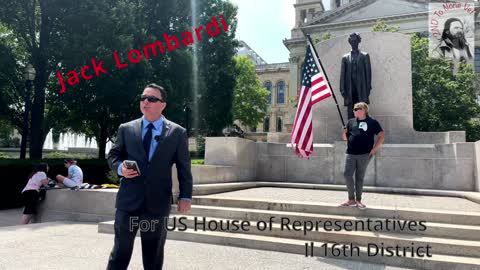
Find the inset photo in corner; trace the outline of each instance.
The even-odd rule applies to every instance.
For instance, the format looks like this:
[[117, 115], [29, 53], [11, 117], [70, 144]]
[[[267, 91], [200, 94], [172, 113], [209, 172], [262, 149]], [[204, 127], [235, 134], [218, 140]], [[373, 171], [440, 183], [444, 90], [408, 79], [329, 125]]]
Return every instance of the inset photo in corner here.
[[475, 21], [475, 2], [461, 2], [457, 3], [429, 3], [429, 47], [430, 57], [452, 59], [456, 65], [460, 62], [474, 63]]

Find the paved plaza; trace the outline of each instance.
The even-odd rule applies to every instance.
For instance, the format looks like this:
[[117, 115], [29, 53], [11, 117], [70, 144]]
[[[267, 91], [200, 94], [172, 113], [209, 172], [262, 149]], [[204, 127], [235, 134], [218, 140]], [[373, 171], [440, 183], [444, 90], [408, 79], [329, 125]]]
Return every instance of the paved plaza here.
[[[22, 209], [0, 210], [0, 269], [105, 269], [108, 256], [113, 244], [113, 235], [98, 233], [97, 223], [52, 222], [26, 225], [22, 226], [17, 225]], [[168, 240], [166, 246], [166, 254], [165, 269], [171, 270], [190, 269], [207, 269], [212, 270], [219, 269], [283, 269], [287, 270], [302, 269], [324, 269], [393, 270], [402, 268], [351, 261], [322, 258], [306, 258], [302, 255], [275, 252], [172, 240]], [[480, 205], [462, 198], [372, 193], [364, 193], [364, 202], [370, 206], [382, 206], [404, 208], [416, 208], [442, 210], [456, 210], [480, 212]], [[273, 188], [265, 187], [248, 189], [205, 196], [236, 198], [253, 198], [257, 199], [305, 202], [338, 203], [344, 200], [347, 191]], [[140, 238], [136, 238], [133, 256], [130, 265], [130, 269], [142, 269]]]
[[[26, 225], [22, 226], [16, 225], [23, 209], [0, 210], [0, 264], [1, 269], [105, 269], [109, 253], [113, 244], [113, 235], [98, 233], [97, 223], [52, 222]], [[189, 242], [168, 240], [166, 244], [166, 259], [164, 269], [170, 270], [199, 269], [219, 270], [230, 269], [244, 270], [249, 269], [283, 269], [287, 270], [304, 269], [320, 269], [336, 270], [344, 269], [367, 270], [398, 270], [402, 268], [360, 262], [321, 258], [307, 258], [301, 255]], [[365, 204], [373, 206], [392, 206], [405, 208], [418, 207], [429, 209], [480, 211], [480, 205], [461, 198], [418, 196], [412, 196], [372, 193], [365, 193]], [[346, 195], [346, 191], [294, 189], [267, 188], [257, 188], [212, 195], [216, 197], [220, 196], [240, 198], [271, 199], [311, 202], [336, 203], [342, 201]], [[140, 238], [137, 238], [133, 255], [129, 269], [143, 269], [142, 263]]]
[[[97, 233], [97, 224], [60, 222], [44, 223], [0, 228], [0, 269], [31, 269], [40, 270], [53, 269], [86, 270], [105, 269], [109, 253], [113, 244], [113, 235]], [[166, 259], [164, 269], [169, 270], [201, 269], [216, 270], [249, 270], [260, 269], [265, 270], [294, 269], [337, 270], [347, 269], [364, 270], [399, 270], [405, 268], [400, 268], [359, 262], [319, 258], [307, 258], [301, 255], [205, 244], [168, 240], [166, 244]], [[140, 238], [137, 238], [129, 269], [142, 269], [141, 248]], [[4, 211], [0, 211], [0, 219], [5, 219]]]

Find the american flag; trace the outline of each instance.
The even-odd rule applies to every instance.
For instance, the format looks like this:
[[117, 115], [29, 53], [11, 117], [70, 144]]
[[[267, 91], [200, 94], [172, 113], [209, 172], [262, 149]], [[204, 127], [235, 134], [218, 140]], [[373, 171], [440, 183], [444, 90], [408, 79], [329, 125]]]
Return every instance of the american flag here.
[[313, 150], [312, 112], [312, 106], [318, 102], [326, 98], [331, 96], [331, 90], [325, 76], [318, 59], [313, 54], [312, 45], [310, 43], [307, 47], [305, 60], [303, 65], [301, 85], [298, 98], [297, 109], [291, 137], [291, 141], [297, 155], [308, 158], [312, 154]]

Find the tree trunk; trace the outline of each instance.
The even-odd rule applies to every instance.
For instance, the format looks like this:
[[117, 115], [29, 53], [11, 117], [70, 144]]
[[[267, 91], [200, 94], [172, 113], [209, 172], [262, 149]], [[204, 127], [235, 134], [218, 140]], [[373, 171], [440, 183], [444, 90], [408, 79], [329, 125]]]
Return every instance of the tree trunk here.
[[107, 126], [103, 124], [101, 124], [100, 127], [100, 135], [98, 139], [97, 140], [98, 150], [99, 148], [98, 157], [100, 159], [105, 159], [106, 157], [105, 153], [106, 151], [106, 146], [108, 137], [107, 130]]
[[[34, 40], [32, 43], [33, 48], [32, 53], [32, 63], [37, 73], [34, 83], [34, 99], [31, 112], [31, 132], [30, 159], [41, 159], [44, 140], [46, 134], [44, 134], [44, 123], [45, 101], [45, 91], [46, 83], [51, 72], [48, 68], [48, 62], [46, 50], [49, 46], [51, 26], [50, 18], [48, 16], [46, 0], [39, 0], [41, 14], [39, 40], [38, 46], [36, 46]], [[35, 17], [35, 10], [30, 11]], [[30, 30], [34, 33], [34, 28]]]
[[46, 64], [44, 59], [38, 59], [36, 67], [37, 73], [37, 77], [35, 81], [34, 100], [31, 112], [31, 131], [30, 158], [32, 159], [41, 159], [44, 140], [45, 136], [43, 127], [44, 123], [45, 100], [46, 70]]

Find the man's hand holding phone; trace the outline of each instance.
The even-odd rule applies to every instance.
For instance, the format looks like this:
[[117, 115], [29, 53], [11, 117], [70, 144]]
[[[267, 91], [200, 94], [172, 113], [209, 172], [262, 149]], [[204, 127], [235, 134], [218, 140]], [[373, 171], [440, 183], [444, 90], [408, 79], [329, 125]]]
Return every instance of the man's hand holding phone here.
[[125, 160], [122, 164], [122, 166], [121, 170], [124, 178], [132, 178], [136, 177], [140, 175], [139, 169], [137, 163], [134, 161]]

